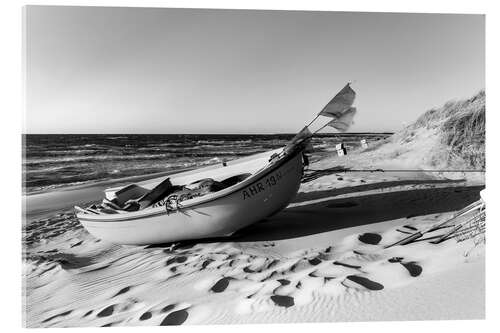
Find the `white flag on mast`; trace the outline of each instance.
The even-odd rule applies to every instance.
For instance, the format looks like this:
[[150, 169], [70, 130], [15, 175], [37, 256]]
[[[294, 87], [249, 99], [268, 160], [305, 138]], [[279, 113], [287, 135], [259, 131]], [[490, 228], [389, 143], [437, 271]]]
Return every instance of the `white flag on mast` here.
[[353, 123], [353, 119], [357, 111], [355, 107], [350, 107], [350, 108], [337, 118], [332, 119], [327, 125], [328, 126], [332, 127], [342, 132], [344, 132], [348, 130]]
[[319, 115], [329, 117], [338, 118], [351, 107], [354, 101], [356, 95], [355, 91], [351, 88], [349, 82], [340, 92], [336, 94], [332, 100], [320, 111]]

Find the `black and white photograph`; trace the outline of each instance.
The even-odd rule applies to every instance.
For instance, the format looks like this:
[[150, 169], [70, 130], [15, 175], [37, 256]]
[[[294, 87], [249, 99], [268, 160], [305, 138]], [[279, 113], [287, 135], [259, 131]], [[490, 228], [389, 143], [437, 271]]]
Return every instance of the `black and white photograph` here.
[[486, 169], [485, 13], [410, 13], [243, 9], [161, 8], [27, 5], [23, 7], [24, 110], [22, 138], [22, 320], [26, 328], [357, 322], [485, 319]]

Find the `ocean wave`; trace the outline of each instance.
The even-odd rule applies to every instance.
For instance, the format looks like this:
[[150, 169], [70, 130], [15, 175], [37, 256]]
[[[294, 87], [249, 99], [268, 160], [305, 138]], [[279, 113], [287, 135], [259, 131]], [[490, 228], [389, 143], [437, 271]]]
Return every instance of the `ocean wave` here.
[[187, 149], [175, 150], [168, 152], [144, 154], [136, 154], [131, 151], [130, 153], [124, 152], [121, 154], [106, 154], [87, 156], [70, 156], [43, 158], [32, 158], [23, 162], [23, 165], [29, 167], [41, 167], [56, 164], [71, 164], [77, 162], [95, 162], [118, 161], [129, 161], [152, 160], [172, 159], [186, 157], [196, 157], [243, 156], [264, 151], [267, 148], [263, 147], [253, 148], [247, 149], [225, 150], [191, 149]]
[[62, 170], [66, 168], [66, 166], [52, 166], [52, 167], [36, 169], [27, 171], [28, 174], [39, 173], [48, 173]]
[[72, 149], [70, 150], [55, 150], [39, 151], [41, 150], [33, 151], [28, 151], [27, 154], [28, 158], [34, 158], [48, 156], [60, 155], [67, 156], [75, 155], [90, 154], [97, 154], [105, 152], [103, 151], [87, 149]]
[[193, 144], [190, 142], [170, 142], [166, 143], [154, 143], [148, 145], [159, 146], [190, 146]]
[[90, 161], [99, 161], [122, 160], [136, 160], [155, 159], [159, 159], [171, 157], [173, 156], [167, 152], [162, 154], [135, 154], [125, 155], [107, 155], [85, 156], [68, 156], [60, 158], [54, 158], [36, 159], [25, 161], [24, 162], [25, 165], [32, 165], [49, 164], [70, 162], [81, 161], [79, 162]]

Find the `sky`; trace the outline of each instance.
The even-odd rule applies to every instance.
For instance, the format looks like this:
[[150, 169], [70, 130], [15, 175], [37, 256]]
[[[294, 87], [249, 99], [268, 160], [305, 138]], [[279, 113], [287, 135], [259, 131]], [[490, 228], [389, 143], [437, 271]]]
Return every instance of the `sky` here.
[[25, 10], [25, 133], [153, 133], [170, 134], [195, 133], [294, 133], [307, 124], [346, 83], [350, 81], [357, 94], [354, 104], [358, 111], [350, 132], [372, 132], [395, 131], [410, 123], [428, 109], [440, 106], [450, 100], [468, 98], [485, 87], [485, 16], [461, 14], [414, 14], [236, 10], [29, 6]]

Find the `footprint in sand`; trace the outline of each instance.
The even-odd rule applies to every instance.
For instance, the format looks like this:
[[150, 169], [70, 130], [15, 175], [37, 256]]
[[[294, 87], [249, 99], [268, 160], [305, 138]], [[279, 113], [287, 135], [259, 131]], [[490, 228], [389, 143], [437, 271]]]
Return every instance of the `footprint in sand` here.
[[408, 270], [409, 274], [413, 277], [417, 277], [418, 276], [422, 273], [423, 269], [420, 265], [413, 261], [409, 262], [403, 262], [404, 257], [394, 257], [387, 260], [391, 263], [399, 263]]
[[111, 322], [103, 325], [100, 327], [111, 327], [115, 325], [120, 323], [122, 321], [117, 321], [115, 322]]
[[84, 318], [92, 314], [94, 310], [89, 310], [89, 311], [85, 313], [82, 317], [83, 318]]
[[357, 265], [352, 265], [336, 261], [332, 263], [335, 265], [344, 266], [344, 267], [356, 269], [360, 269], [362, 267]]
[[184, 263], [187, 259], [187, 257], [185, 256], [177, 256], [173, 258], [171, 258], [166, 262], [166, 266], [171, 265], [173, 263]]
[[230, 281], [233, 278], [227, 277], [223, 277], [214, 284], [211, 288], [212, 291], [216, 293], [220, 293], [224, 291], [225, 291], [228, 286]]
[[290, 280], [286, 279], [278, 279], [277, 281], [283, 286], [289, 285], [291, 283]]
[[391, 263], [399, 263], [405, 258], [401, 257], [393, 257], [387, 260]]
[[277, 305], [282, 307], [286, 307], [286, 308], [290, 307], [294, 305], [294, 298], [290, 296], [273, 295], [272, 297], [271, 295], [271, 300]]
[[365, 233], [358, 236], [358, 240], [366, 244], [375, 245], [379, 244], [382, 238], [382, 236], [376, 233]]
[[132, 287], [130, 286], [126, 286], [128, 287], [125, 287], [119, 290], [113, 297], [116, 297], [123, 294], [127, 293]]
[[412, 277], [416, 277], [420, 275], [422, 272], [423, 271], [422, 267], [414, 262], [409, 262], [403, 263], [402, 261], [401, 265], [403, 265], [408, 271]]
[[257, 272], [251, 269], [247, 266], [243, 268], [243, 270], [245, 273], [249, 273], [249, 274]]
[[82, 244], [83, 242], [84, 241], [80, 241], [70, 246], [70, 248], [73, 248], [78, 246]]
[[317, 257], [314, 258], [309, 260], [309, 262], [310, 264], [315, 266], [321, 263], [322, 261]]
[[161, 309], [160, 312], [163, 313], [167, 312], [171, 310], [175, 307], [175, 304], [170, 304], [166, 306]]
[[63, 312], [50, 317], [42, 321], [42, 323], [45, 323], [51, 321], [56, 318], [61, 317], [67, 316], [68, 315], [72, 313], [72, 310], [68, 310], [68, 311]]
[[383, 285], [379, 283], [358, 275], [351, 275], [346, 277], [346, 279], [345, 281], [341, 283], [347, 287], [352, 287], [356, 288], [356, 286], [349, 283], [345, 283], [347, 282], [346, 280], [350, 280], [356, 284], [361, 286], [369, 290], [375, 291], [384, 289]]
[[184, 263], [187, 259], [187, 257], [185, 256], [180, 256], [176, 258], [176, 262], [179, 263]]
[[185, 322], [189, 315], [185, 308], [181, 310], [175, 311], [169, 314], [164, 318], [160, 324], [160, 326], [179, 325], [180, 325]]
[[148, 319], [152, 318], [152, 313], [148, 311], [144, 313], [140, 316], [139, 320], [141, 321], [150, 320]]
[[115, 305], [111, 305], [101, 310], [97, 315], [97, 317], [106, 317], [112, 315], [114, 311]]
[[202, 263], [201, 271], [202, 270], [206, 269], [206, 267], [211, 263], [215, 261], [211, 259], [208, 259], [206, 260]]

